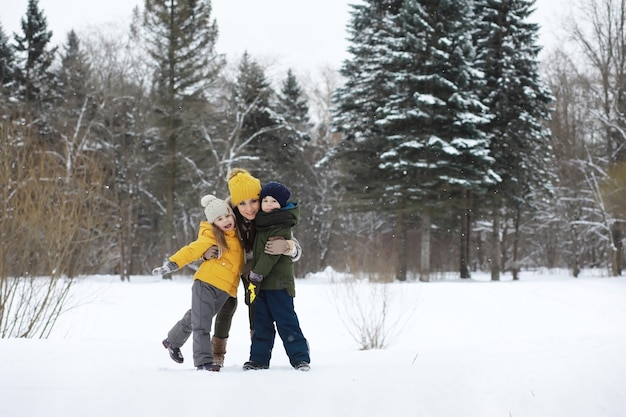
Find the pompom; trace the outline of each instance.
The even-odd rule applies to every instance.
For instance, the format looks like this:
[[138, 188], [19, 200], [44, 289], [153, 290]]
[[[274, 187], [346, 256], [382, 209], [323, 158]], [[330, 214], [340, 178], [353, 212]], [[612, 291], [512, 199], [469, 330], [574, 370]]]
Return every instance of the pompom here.
[[213, 195], [206, 195], [202, 197], [201, 202], [202, 207], [207, 207], [212, 201], [217, 200], [217, 197]]
[[233, 168], [227, 175], [227, 181], [229, 181], [237, 175], [241, 173], [241, 174], [250, 175], [248, 171], [246, 169], [240, 168]]

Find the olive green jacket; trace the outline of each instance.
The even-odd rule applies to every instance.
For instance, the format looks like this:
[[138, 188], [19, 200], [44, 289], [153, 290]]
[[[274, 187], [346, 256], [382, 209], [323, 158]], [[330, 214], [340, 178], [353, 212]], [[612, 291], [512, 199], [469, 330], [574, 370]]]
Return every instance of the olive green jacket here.
[[286, 207], [269, 213], [259, 212], [255, 218], [256, 230], [253, 249], [252, 271], [264, 277], [261, 286], [261, 290], [286, 290], [293, 297], [295, 297], [295, 284], [294, 271], [292, 259], [288, 256], [282, 255], [269, 255], [264, 253], [264, 248], [265, 244], [271, 237], [280, 236], [286, 239], [292, 239], [292, 227], [298, 224], [300, 217], [300, 207], [295, 203], [289, 203]]

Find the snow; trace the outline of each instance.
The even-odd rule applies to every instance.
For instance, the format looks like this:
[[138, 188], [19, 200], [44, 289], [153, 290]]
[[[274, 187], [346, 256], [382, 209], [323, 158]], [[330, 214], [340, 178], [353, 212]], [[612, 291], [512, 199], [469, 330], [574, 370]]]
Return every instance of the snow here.
[[[231, 330], [225, 368], [219, 373], [194, 370], [191, 361], [191, 341], [181, 349], [187, 360], [182, 365], [172, 362], [160, 341], [190, 305], [191, 277], [178, 275], [171, 282], [148, 276], [135, 276], [126, 284], [111, 276], [92, 276], [82, 279], [74, 288], [70, 309], [60, 318], [49, 340], [0, 339], [0, 406], [2, 417], [221, 416], [381, 416], [391, 414], [436, 417], [612, 417], [623, 416], [626, 409], [626, 278], [611, 278], [587, 271], [577, 280], [560, 271], [523, 272], [520, 281], [489, 282], [487, 274], [476, 274], [472, 281], [449, 278], [427, 283], [414, 282], [383, 284], [346, 284], [341, 275], [328, 270], [297, 281], [296, 310], [311, 348], [312, 366], [310, 373], [292, 370], [278, 338], [270, 370], [244, 372], [241, 368], [250, 346], [245, 305], [241, 301]], [[389, 328], [387, 349], [361, 351], [344, 323], [350, 307], [366, 308], [366, 317], [376, 316], [386, 299]]]

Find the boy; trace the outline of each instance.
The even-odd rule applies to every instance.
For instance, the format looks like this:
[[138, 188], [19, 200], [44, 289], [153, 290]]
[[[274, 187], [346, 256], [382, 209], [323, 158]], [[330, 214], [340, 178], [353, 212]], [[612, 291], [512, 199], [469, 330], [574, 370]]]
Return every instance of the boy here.
[[291, 364], [297, 370], [308, 371], [310, 367], [309, 345], [300, 328], [299, 321], [294, 308], [295, 284], [293, 264], [289, 257], [281, 255], [268, 255], [263, 251], [270, 238], [280, 236], [286, 239], [292, 239], [292, 229], [299, 221], [300, 214], [298, 205], [288, 201], [291, 193], [285, 185], [275, 182], [269, 182], [260, 191], [261, 209], [256, 218], [256, 235], [254, 241], [252, 267], [249, 278], [261, 291], [257, 291], [255, 301], [254, 328], [249, 361], [243, 364], [243, 370], [268, 369], [277, 329]]

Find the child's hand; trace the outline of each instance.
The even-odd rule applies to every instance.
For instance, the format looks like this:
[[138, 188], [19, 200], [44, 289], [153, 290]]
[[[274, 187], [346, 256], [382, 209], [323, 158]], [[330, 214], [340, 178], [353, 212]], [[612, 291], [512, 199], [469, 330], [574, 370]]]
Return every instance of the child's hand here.
[[163, 267], [158, 267], [154, 269], [153, 268], [152, 274], [155, 276], [161, 276], [175, 271], [179, 269], [177, 264], [173, 262], [169, 261], [162, 266]]
[[263, 276], [252, 271], [251, 271], [249, 275], [249, 280], [254, 283], [260, 283], [263, 279], [264, 278]]

